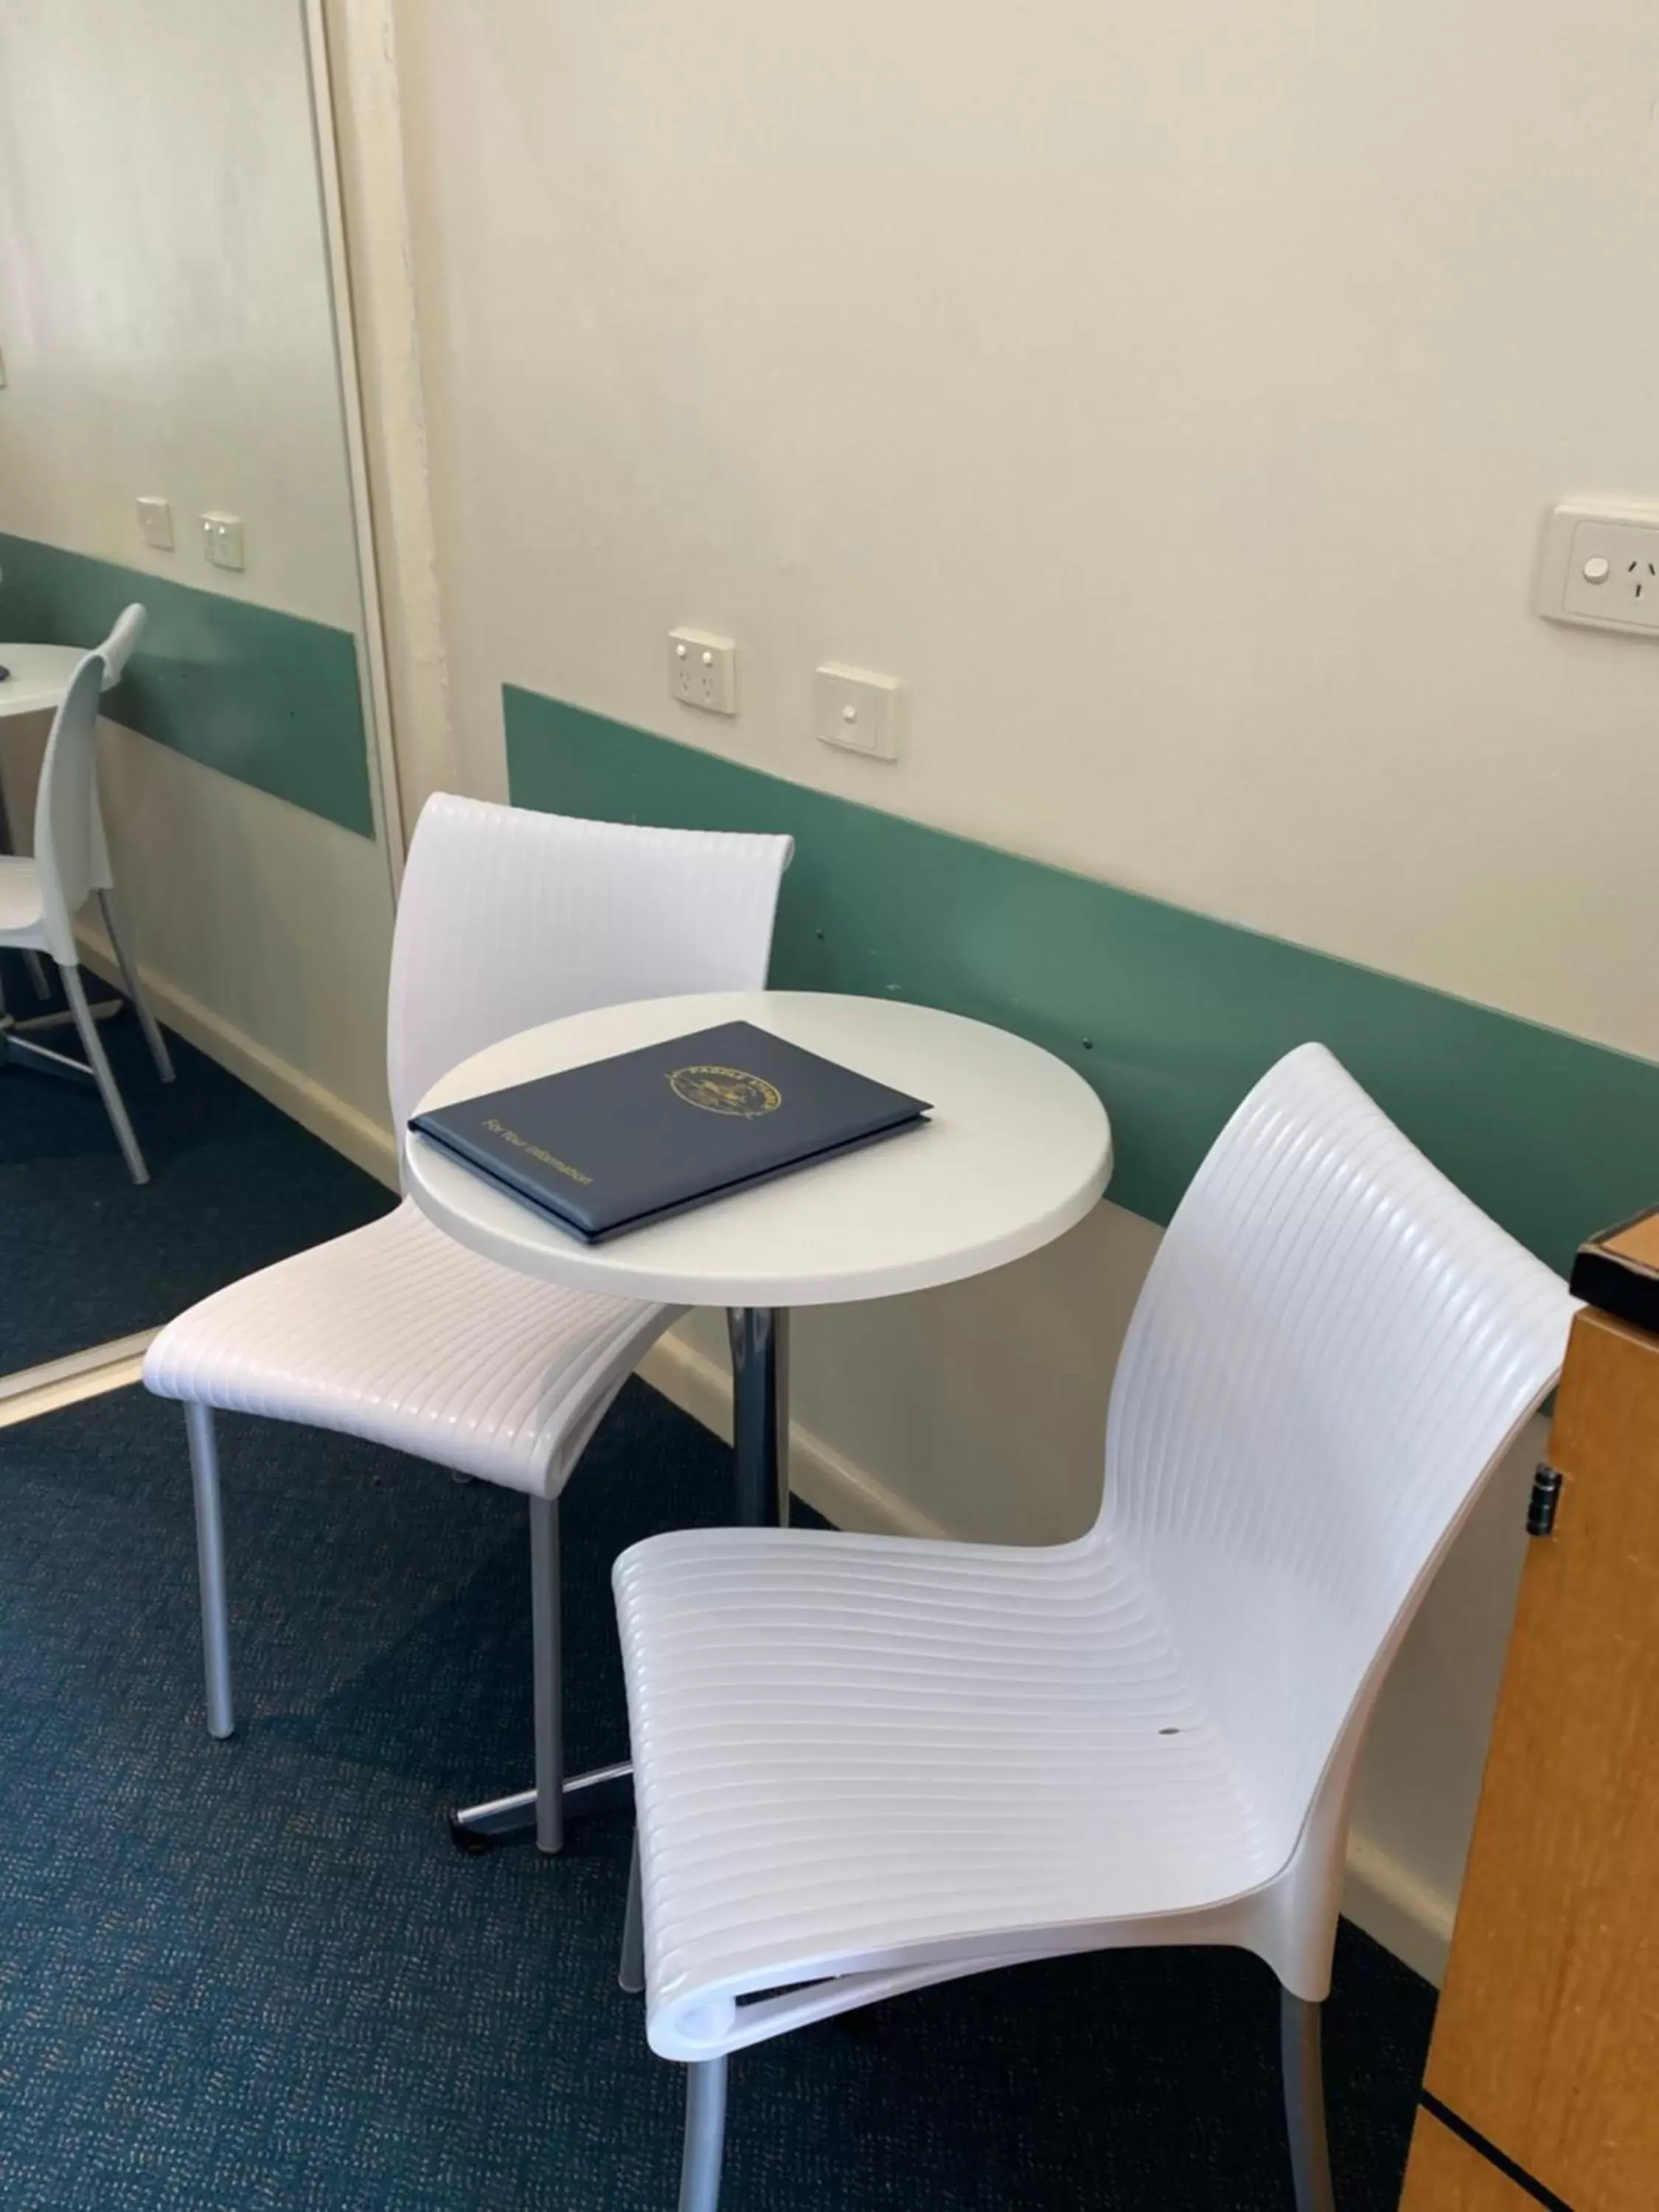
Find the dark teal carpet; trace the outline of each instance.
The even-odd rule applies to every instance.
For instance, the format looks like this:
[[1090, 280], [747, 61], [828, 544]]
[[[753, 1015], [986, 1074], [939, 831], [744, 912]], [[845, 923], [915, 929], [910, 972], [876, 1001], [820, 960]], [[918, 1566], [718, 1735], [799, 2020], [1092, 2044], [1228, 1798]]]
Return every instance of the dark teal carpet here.
[[[443, 1805], [528, 1782], [528, 1612], [522, 1501], [362, 1443], [244, 1419], [223, 1421], [229, 1567], [242, 1733], [219, 1745], [202, 1731], [188, 1482], [179, 1410], [130, 1391], [0, 1435], [0, 2202], [4, 2212], [666, 2212], [675, 2200], [681, 2077], [646, 2048], [640, 2008], [614, 1982], [629, 1837], [621, 1817], [581, 1824], [556, 1863], [520, 1847], [464, 1858], [446, 1841]], [[959, 1984], [780, 2040], [733, 2061], [727, 2212], [1287, 2212], [1271, 1977], [1242, 1955], [1181, 1952], [1095, 1957]], [[158, 1173], [150, 1275], [141, 1237], [121, 1247], [121, 1304], [77, 1279], [98, 1254], [77, 1136], [61, 1237], [32, 1279], [15, 1249], [0, 1274], [0, 1316], [18, 1341], [89, 1313], [159, 1319], [179, 1291], [379, 1210], [375, 1188], [202, 1063], [201, 1111], [155, 1133], [158, 1165], [178, 1176], [176, 1218]], [[617, 1755], [624, 1724], [607, 1569], [620, 1547], [655, 1528], [726, 1517], [731, 1482], [725, 1449], [641, 1385], [631, 1385], [589, 1452], [565, 1504], [571, 1753], [583, 1765]], [[1341, 2212], [1393, 2212], [1433, 2008], [1428, 1988], [1358, 1933], [1345, 1929], [1328, 2036]], [[51, 1230], [53, 1158], [0, 1164], [0, 1222], [18, 1204]], [[102, 1181], [98, 1199], [131, 1224], [120, 1185]]]
[[[391, 1195], [202, 1054], [170, 1035], [178, 1080], [161, 1085], [130, 1014], [104, 1026], [105, 1042], [153, 1178], [146, 1187], [131, 1182], [96, 1091], [15, 1066], [0, 1066], [0, 1375], [161, 1323], [196, 1298], [271, 1261], [372, 1218], [392, 1204]], [[38, 1007], [18, 961], [3, 962], [8, 1005], [21, 1019]], [[70, 1032], [46, 1033], [42, 1042], [78, 1056], [79, 1044]]]
[[[444, 1801], [524, 1785], [529, 1733], [526, 1577], [520, 1501], [358, 1443], [249, 1421], [225, 1421], [229, 1560], [243, 1733], [217, 1746], [201, 1731], [188, 1496], [178, 1409], [129, 1392], [0, 1436], [0, 2201], [9, 2212], [161, 2212], [181, 2207], [592, 2212], [672, 2205], [679, 2075], [652, 2056], [613, 1972], [629, 1835], [618, 1817], [582, 1825], [558, 1863], [520, 1848], [463, 1858], [445, 1840]], [[957, 1985], [781, 2040], [734, 2061], [729, 2212], [1169, 2211], [1264, 2212], [1287, 2205], [1276, 2100], [1273, 1991], [1265, 1969], [1231, 1954], [1144, 1954], [1069, 1962]], [[655, 1527], [720, 1518], [729, 1494], [726, 1453], [702, 1431], [635, 1384], [592, 1447], [566, 1505], [573, 1756], [584, 1764], [617, 1754], [623, 1722], [605, 1572], [617, 1548]], [[1432, 2008], [1427, 1989], [1359, 1935], [1346, 1932], [1330, 2027], [1334, 2133], [1344, 2212], [1392, 2212]]]

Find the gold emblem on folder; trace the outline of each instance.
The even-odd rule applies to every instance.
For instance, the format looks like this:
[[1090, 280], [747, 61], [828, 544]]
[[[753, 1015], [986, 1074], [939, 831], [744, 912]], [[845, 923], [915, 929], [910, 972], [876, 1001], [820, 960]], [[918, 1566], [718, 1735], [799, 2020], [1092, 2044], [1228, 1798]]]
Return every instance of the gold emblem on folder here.
[[673, 1071], [667, 1079], [672, 1090], [683, 1102], [708, 1112], [745, 1118], [758, 1118], [775, 1111], [783, 1103], [781, 1091], [769, 1082], [745, 1071], [720, 1066], [695, 1065]]

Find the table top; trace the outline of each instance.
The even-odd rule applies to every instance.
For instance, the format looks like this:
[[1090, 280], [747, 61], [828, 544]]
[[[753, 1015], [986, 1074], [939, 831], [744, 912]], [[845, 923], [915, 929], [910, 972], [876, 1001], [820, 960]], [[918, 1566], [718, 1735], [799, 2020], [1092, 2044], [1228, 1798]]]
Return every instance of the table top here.
[[56, 709], [65, 694], [75, 670], [89, 647], [0, 641], [0, 665], [11, 672], [7, 680], [0, 682], [0, 718]]
[[981, 1273], [1037, 1249], [1082, 1218], [1101, 1197], [1111, 1169], [1110, 1124], [1095, 1091], [1058, 1059], [1012, 1034], [951, 1014], [903, 1003], [830, 994], [744, 992], [675, 997], [598, 1010], [516, 1035], [455, 1067], [419, 1102], [422, 1110], [724, 1023], [743, 1019], [934, 1104], [924, 1127], [589, 1247], [414, 1133], [404, 1133], [404, 1188], [431, 1219], [464, 1246], [524, 1273], [567, 1285], [684, 1304], [788, 1307], [845, 1302], [927, 1288]]

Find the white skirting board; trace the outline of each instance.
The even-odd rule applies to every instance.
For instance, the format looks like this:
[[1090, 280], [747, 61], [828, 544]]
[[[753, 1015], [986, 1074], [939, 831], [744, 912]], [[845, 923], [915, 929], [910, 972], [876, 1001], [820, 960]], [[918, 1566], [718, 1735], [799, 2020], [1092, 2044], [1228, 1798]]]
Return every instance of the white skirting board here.
[[[184, 1037], [384, 1184], [397, 1188], [396, 1146], [390, 1133], [145, 966], [142, 978], [159, 1018]], [[1357, 1831], [1352, 1837], [1343, 1906], [1349, 1918], [1437, 1987], [1443, 1976], [1455, 1901], [1428, 1887], [1404, 1865]], [[859, 1531], [935, 1538], [952, 1534], [910, 1506], [877, 1477], [840, 1455], [823, 1440], [797, 1425], [791, 1431], [791, 1481], [795, 1494], [838, 1527]], [[729, 1442], [732, 1401], [730, 1371], [670, 1332], [649, 1351], [639, 1370], [643, 1379], [707, 1427]], [[105, 940], [88, 931], [82, 937], [88, 966], [115, 982], [115, 966]]]

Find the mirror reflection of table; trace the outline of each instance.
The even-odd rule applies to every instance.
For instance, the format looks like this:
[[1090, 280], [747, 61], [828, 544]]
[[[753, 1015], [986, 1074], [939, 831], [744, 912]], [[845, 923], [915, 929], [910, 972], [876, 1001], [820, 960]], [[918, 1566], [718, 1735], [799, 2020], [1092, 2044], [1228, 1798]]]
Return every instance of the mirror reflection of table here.
[[0, 641], [0, 665], [9, 672], [0, 683], [0, 719], [23, 714], [54, 711], [65, 694], [74, 671], [90, 647]]
[[[431, 1219], [459, 1243], [510, 1268], [556, 1284], [677, 1305], [726, 1308], [733, 1365], [736, 1520], [749, 1526], [787, 1521], [787, 1320], [792, 1307], [853, 1302], [932, 1288], [987, 1272], [1036, 1250], [1081, 1220], [1102, 1197], [1112, 1165], [1110, 1125], [1096, 1092], [1062, 1061], [1023, 1038], [957, 1015], [896, 1001], [805, 993], [758, 992], [691, 995], [595, 1010], [508, 1038], [451, 1070], [419, 1103], [422, 1111], [722, 1024], [744, 1020], [933, 1105], [930, 1121], [911, 1131], [594, 1245], [586, 1243], [416, 1133], [404, 1135], [404, 1187]], [[533, 1791], [458, 1813], [455, 1825], [495, 1836], [533, 1820]]]
[[[8, 672], [0, 683], [0, 720], [55, 712], [66, 693], [73, 673], [89, 647], [0, 641], [0, 668]], [[15, 852], [3, 785], [0, 781], [0, 853]]]

